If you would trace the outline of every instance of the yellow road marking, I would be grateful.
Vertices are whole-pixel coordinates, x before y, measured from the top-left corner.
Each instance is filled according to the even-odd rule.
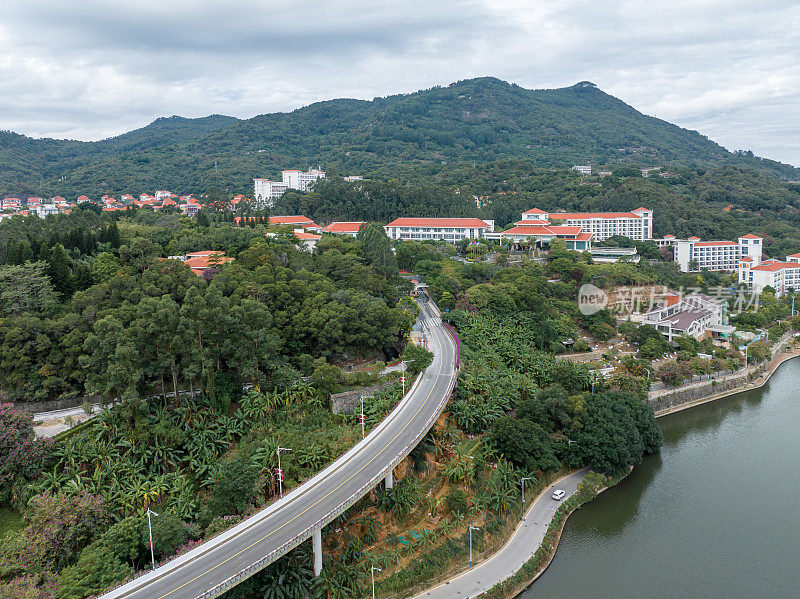
[[[217,564],[178,587],[169,591],[157,599],[163,599],[174,592],[179,590],[224,564],[235,558],[256,545],[295,520],[317,505],[361,472],[386,450],[406,429],[427,403],[436,387],[435,383],[428,395],[417,410],[412,417],[400,431],[372,458],[358,470],[332,490],[313,504],[308,507],[296,516],[252,543],[227,559]],[[444,363],[444,359],[442,359],[439,371],[437,374],[437,381],[441,374]]]

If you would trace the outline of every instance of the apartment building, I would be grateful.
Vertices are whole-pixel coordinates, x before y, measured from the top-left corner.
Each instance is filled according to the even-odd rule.
[[[571,170],[576,171],[583,175],[591,175],[592,171],[592,169],[590,165],[574,165]]]
[[[529,225],[533,224],[548,225],[557,220],[561,224],[568,226],[580,226],[583,232],[592,234],[593,241],[600,242],[612,236],[619,235],[640,241],[652,239],[653,227],[653,210],[641,207],[629,212],[568,213],[554,212],[547,212],[537,208],[522,213],[522,220],[516,225]]]
[[[477,239],[483,237],[484,233],[494,231],[494,221],[485,221],[475,218],[398,218],[383,227],[391,240],[409,240],[420,241],[424,240],[445,241],[451,243],[455,243],[463,239]]]
[[[743,258],[749,258],[753,266],[760,264],[763,244],[763,239],[753,234],[748,234],[738,238],[738,242],[730,241],[702,241],[697,237],[691,237],[685,240],[676,240],[674,258],[682,272],[698,272],[703,270],[733,272],[737,270]]]

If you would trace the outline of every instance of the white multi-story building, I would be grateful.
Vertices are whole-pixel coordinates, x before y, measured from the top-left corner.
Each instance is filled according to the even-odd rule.
[[[10,209],[17,210],[21,209],[22,203],[20,199],[16,198],[5,198],[0,201],[0,208],[5,209]]]
[[[282,181],[278,182],[262,178],[254,178],[254,195],[256,203],[261,207],[273,207],[277,199],[281,197],[288,189],[294,189],[302,191],[308,191],[318,179],[324,179],[326,175],[325,171],[317,170],[311,170],[304,172],[299,170],[292,169],[282,171]]]
[[[515,224],[525,226],[534,224],[547,226],[554,220],[563,221],[564,226],[581,226],[583,233],[591,233],[593,241],[600,242],[612,236],[619,235],[640,241],[652,239],[653,219],[653,210],[641,207],[630,212],[610,213],[551,213],[535,208],[522,214],[522,220]]]
[[[577,166],[573,166],[571,170],[577,171],[583,175],[591,175],[592,170],[590,165],[575,165]]]
[[[761,293],[766,286],[774,288],[777,298],[789,292],[800,290],[800,254],[794,254],[787,257],[785,262],[774,260],[765,260],[759,264],[749,257],[743,257],[739,265],[738,276],[740,283],[746,284],[748,288],[757,293]]]
[[[306,172],[291,169],[282,171],[282,180],[289,188],[304,191],[308,191],[318,179],[325,179],[326,175],[325,171],[317,170],[310,170]]]
[[[762,238],[752,234],[739,237],[738,242],[730,241],[702,241],[697,237],[691,237],[685,240],[677,240],[675,244],[675,253],[674,258],[682,272],[698,272],[703,270],[732,272],[738,270],[742,258],[748,258],[754,267],[760,264],[762,251]]]
[[[157,190],[154,194],[155,200],[159,202],[163,202],[171,197],[171,193],[169,191],[165,190]]]
[[[441,240],[451,243],[455,243],[463,239],[480,239],[485,233],[493,230],[493,222],[487,222],[477,218],[399,218],[384,226],[389,238],[393,240],[411,240],[415,241],[430,240]]]
[[[281,197],[288,189],[289,187],[286,183],[273,181],[266,179],[258,178],[254,180],[254,195],[256,204],[260,207],[266,207],[270,208],[274,206],[277,199]]]

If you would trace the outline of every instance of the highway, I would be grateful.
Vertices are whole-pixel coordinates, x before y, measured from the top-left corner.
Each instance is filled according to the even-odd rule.
[[[150,599],[215,597],[274,561],[305,540],[362,497],[388,474],[407,455],[430,428],[444,407],[455,383],[456,344],[442,325],[437,307],[423,298],[419,320],[428,336],[428,347],[434,354],[434,361],[421,375],[395,410],[361,442],[320,473],[279,500],[232,529],[158,568],[104,595],[106,599]]]

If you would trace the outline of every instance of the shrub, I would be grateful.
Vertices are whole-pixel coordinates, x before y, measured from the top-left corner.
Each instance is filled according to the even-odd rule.
[[[176,549],[186,542],[188,535],[186,526],[179,517],[173,514],[163,512],[158,516],[152,516],[152,527],[153,547],[156,556],[163,557],[169,556],[175,553]],[[141,531],[142,540],[145,546],[149,546],[149,532],[147,524],[143,519]]]
[[[459,515],[465,514],[469,510],[467,494],[461,489],[453,489],[446,495],[446,506],[451,513]]]
[[[100,593],[112,585],[133,575],[133,568],[121,561],[108,547],[101,543],[93,543],[82,551],[76,564],[64,569],[59,576],[59,590],[56,596],[59,599],[80,599]]]
[[[207,507],[211,517],[237,514],[244,511],[253,498],[255,493],[256,471],[252,464],[240,457],[223,463],[219,472],[217,483],[213,486]]]

